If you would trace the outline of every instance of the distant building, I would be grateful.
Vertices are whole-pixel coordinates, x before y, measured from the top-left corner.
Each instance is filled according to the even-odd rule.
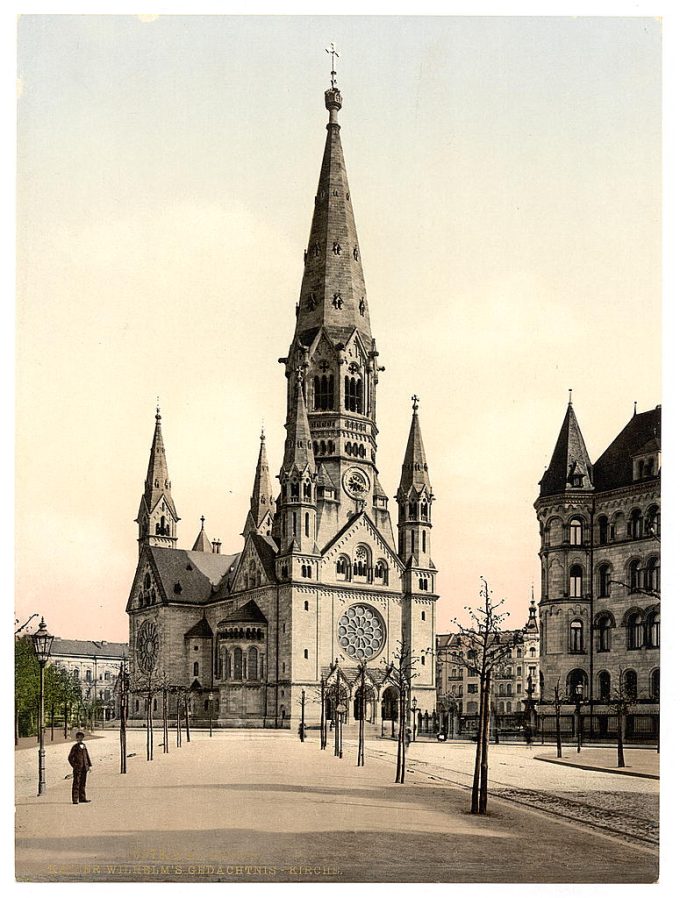
[[[80,684],[84,702],[91,703],[98,700],[97,719],[110,720],[118,716],[118,701],[114,688],[121,663],[128,658],[128,644],[103,641],[73,640],[55,637],[52,644],[50,663],[65,670]]]
[[[578,689],[587,707],[594,735],[611,735],[610,700],[621,680],[642,726],[656,727],[652,717],[658,714],[660,682],[660,554],[661,406],[634,416],[593,465],[570,401],[549,466],[540,482],[540,493],[535,505],[539,526],[542,579],[540,604],[541,668],[544,679],[543,697],[549,701],[558,682],[568,702],[574,702]],[[628,736],[644,735],[632,730]]]
[[[492,680],[491,704],[493,713],[501,717],[525,712],[528,689],[532,688],[532,699],[539,700],[540,668],[539,629],[536,618],[536,607],[532,598],[527,625],[522,629],[504,631],[502,637],[503,641],[517,640],[517,645],[512,648],[508,657],[497,669]],[[480,712],[480,678],[459,660],[466,655],[465,637],[457,633],[437,634],[436,682],[437,704],[439,711],[455,714],[459,718],[476,717]]]

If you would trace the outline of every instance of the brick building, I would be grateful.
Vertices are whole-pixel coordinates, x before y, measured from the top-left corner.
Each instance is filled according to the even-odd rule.
[[[594,735],[607,727],[608,701],[621,682],[640,716],[658,714],[660,679],[660,521],[661,407],[635,415],[593,465],[570,401],[550,463],[540,482],[540,493],[535,505],[539,524],[541,569],[540,634],[543,698],[549,701],[558,682],[568,701],[573,702],[579,686]]]
[[[356,697],[358,664],[367,663],[366,717],[370,722],[392,714],[398,697],[384,673],[402,641],[417,655],[418,669],[412,696],[423,708],[435,704],[434,657],[436,570],[430,556],[432,493],[415,398],[398,492],[398,543],[394,538],[387,496],[378,479],[376,397],[380,368],[371,326],[360,252],[337,120],[343,100],[334,82],[324,95],[329,121],[291,345],[283,363],[287,380],[286,439],[277,497],[272,489],[264,437],[262,433],[251,500],[239,550],[226,554],[206,535],[204,521],[191,550],[178,548],[178,515],[171,489],[159,411],[138,518],[139,559],[128,602],[132,684],[159,681],[191,689],[194,717],[213,715],[221,726],[289,726],[299,718],[303,689],[309,699],[337,659],[336,677],[351,719]],[[133,697],[132,714],[143,714],[143,701]]]

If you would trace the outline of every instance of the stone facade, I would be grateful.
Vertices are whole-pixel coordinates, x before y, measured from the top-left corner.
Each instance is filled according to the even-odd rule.
[[[568,703],[573,703],[578,686],[596,730],[597,715],[607,715],[610,699],[622,687],[636,711],[658,712],[660,665],[660,525],[661,407],[634,416],[593,466],[590,461],[573,408],[570,402],[550,465],[543,476],[539,498],[535,503],[541,539],[540,553],[542,576],[540,608],[542,692],[544,701],[552,701],[557,683]]]
[[[204,522],[191,550],[177,548],[177,511],[172,497],[159,411],[137,520],[140,555],[128,602],[133,688],[158,690],[163,685],[189,689],[195,719],[213,715],[220,726],[290,726],[300,719],[304,692],[308,720],[318,714],[319,685],[337,661],[349,711],[356,694],[359,666],[366,665],[366,718],[375,722],[388,704],[392,714],[395,693],[385,675],[402,643],[415,658],[416,672],[411,692],[422,707],[435,706],[434,647],[435,637],[436,571],[430,553],[433,497],[415,398],[397,498],[399,540],[395,543],[387,497],[378,479],[376,397],[381,366],[371,328],[358,241],[338,124],[342,98],[335,86],[324,95],[330,117],[289,355],[281,359],[287,380],[286,439],[277,495],[272,490],[265,441],[262,433],[242,551],[227,556],[206,536]],[[132,714],[143,715],[143,697],[131,701]]]

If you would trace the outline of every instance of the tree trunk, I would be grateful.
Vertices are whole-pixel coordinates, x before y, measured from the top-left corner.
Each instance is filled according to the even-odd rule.
[[[188,696],[185,696],[184,703],[185,716],[186,734],[187,742],[190,743],[190,735],[189,712],[189,707]]]
[[[182,732],[181,709],[181,698],[178,692],[176,699],[176,746],[181,748],[182,744]]]
[[[489,731],[490,723],[490,673],[487,672],[483,698],[484,718],[482,729],[482,739],[480,773],[479,804],[479,814],[486,814],[487,805],[488,762]]]
[[[617,767],[621,768],[625,767],[624,748],[623,740],[624,730],[624,713],[621,709],[617,709]]]
[[[560,709],[559,704],[556,708],[556,742],[557,758],[562,758],[562,745],[561,740],[560,717]]]
[[[325,685],[324,677],[321,677],[321,708],[320,731],[320,749],[325,751],[326,745],[326,739],[327,735],[326,730],[326,708]]]
[[[483,704],[480,697],[480,711],[476,744],[475,765],[474,770],[471,801],[471,813],[476,815],[479,811],[479,788],[481,768],[483,728],[483,714],[482,710]],[[480,676],[480,685],[483,679]]]
[[[163,691],[163,752],[168,754],[169,750],[168,714],[167,694],[167,690],[164,686]]]
[[[121,695],[120,710],[120,770],[121,774],[127,773],[126,729],[127,703],[127,697],[123,694]]]

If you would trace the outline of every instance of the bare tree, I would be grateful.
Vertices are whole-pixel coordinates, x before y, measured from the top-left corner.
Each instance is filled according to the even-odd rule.
[[[553,702],[555,709],[556,733],[556,744],[557,758],[562,758],[561,727],[561,707],[563,699],[560,686],[560,682],[559,678],[554,688],[554,697]]]
[[[487,581],[482,577],[480,590],[481,604],[476,609],[466,605],[466,610],[471,623],[466,626],[456,619],[452,620],[459,630],[456,645],[448,649],[446,654],[458,664],[466,667],[468,671],[479,678],[480,698],[480,711],[471,801],[471,814],[485,814],[487,810],[488,782],[488,754],[490,719],[491,684],[494,673],[501,664],[511,657],[513,649],[522,642],[524,630],[505,632],[502,626],[508,616],[507,612],[500,611],[504,603],[503,599],[497,602],[492,599],[493,591],[489,589]]]
[[[614,709],[617,717],[617,768],[625,768],[624,745],[625,723],[627,715],[632,705],[635,704],[635,697],[625,683],[625,679],[623,669],[619,666],[619,674],[618,681],[611,694],[608,701],[608,705]]]
[[[118,693],[120,712],[120,773],[123,774],[127,772],[127,734],[126,730],[128,713],[130,686],[130,678],[125,661],[121,661],[120,667],[114,688],[114,693]]]
[[[408,701],[411,692],[413,679],[417,676],[415,672],[416,658],[411,654],[409,645],[400,641],[397,644],[397,650],[394,654],[394,661],[388,665],[385,674],[384,680],[388,680],[397,687],[399,699],[399,724],[397,740],[397,758],[395,782],[401,784],[405,783],[407,744],[408,746],[407,733]]]

